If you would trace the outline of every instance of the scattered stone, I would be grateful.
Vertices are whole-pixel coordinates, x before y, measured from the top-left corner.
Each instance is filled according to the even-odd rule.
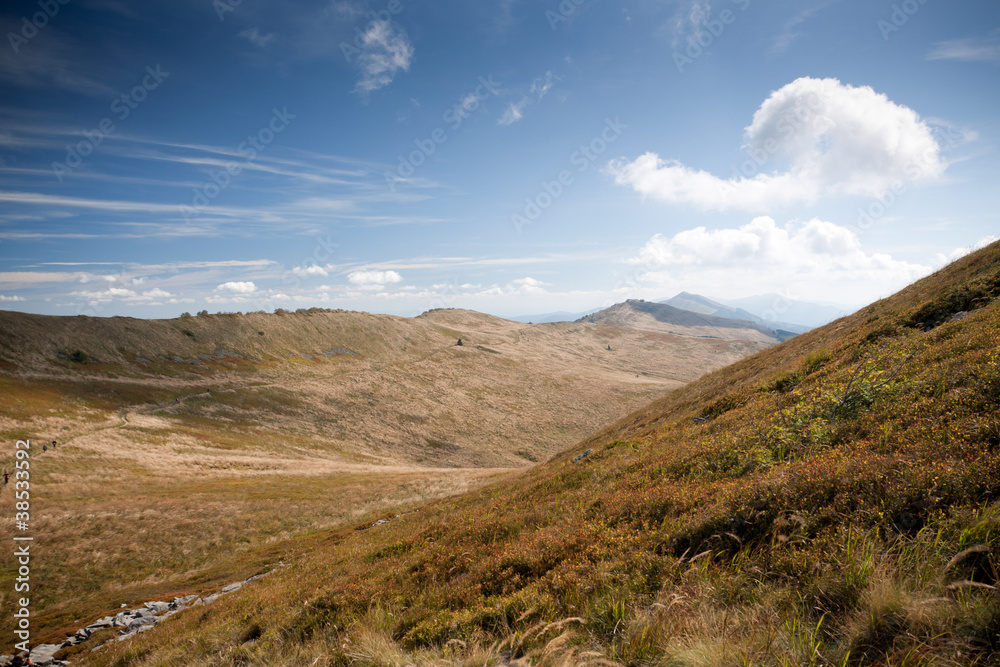
[[[128,640],[140,633],[150,631],[161,621],[186,608],[213,603],[222,596],[239,590],[249,583],[275,572],[286,565],[280,561],[277,566],[270,571],[253,576],[243,581],[228,585],[218,592],[205,598],[195,594],[174,598],[172,602],[150,601],[135,609],[127,609],[128,604],[122,603],[120,612],[113,616],[106,616],[79,630],[60,644],[43,644],[33,648],[30,655],[33,664],[55,667],[70,664],[69,662],[54,660],[53,655],[61,649],[81,644],[89,640],[94,632],[114,627],[121,628],[120,635],[90,650],[96,652],[111,642]],[[9,667],[15,656],[0,656],[0,667]]]
[[[341,347],[335,347],[330,350],[322,352],[322,356],[328,357],[345,356],[361,356],[353,351],[347,348]]]
[[[102,629],[109,628],[114,626],[115,618],[114,616],[107,616],[109,617],[104,617],[87,626],[86,629],[91,632]]]
[[[35,665],[44,666],[48,666],[53,664],[55,653],[62,649],[62,646],[58,644],[42,644],[33,648],[30,652],[30,656],[31,662]]]
[[[142,617],[134,618],[127,624],[126,629],[130,631],[146,625],[154,625],[158,620],[157,618],[144,616]]]

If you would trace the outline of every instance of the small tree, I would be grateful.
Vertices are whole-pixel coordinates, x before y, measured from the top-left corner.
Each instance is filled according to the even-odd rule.
[[[203,316],[208,316],[209,314],[210,313],[206,310],[202,310],[197,313],[198,317]]]
[[[190,313],[188,312],[184,312],[179,316],[182,318],[188,318],[192,317]]]

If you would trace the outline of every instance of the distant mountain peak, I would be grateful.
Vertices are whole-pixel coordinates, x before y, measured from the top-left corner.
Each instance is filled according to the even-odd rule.
[[[743,319],[726,318],[700,313],[666,304],[640,299],[630,299],[577,320],[577,322],[621,326],[685,336],[726,340],[744,340],[772,344],[782,341],[785,336],[763,325]]]

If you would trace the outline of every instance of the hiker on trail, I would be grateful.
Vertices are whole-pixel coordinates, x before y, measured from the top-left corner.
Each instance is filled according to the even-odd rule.
[[[52,443],[52,448],[55,449],[56,449],[57,443],[57,441],[53,440]]]
[[[47,451],[47,445],[43,445],[43,452]]]
[[[4,484],[6,485],[8,482],[9,478],[9,474],[7,470],[4,470],[3,477],[4,475]]]

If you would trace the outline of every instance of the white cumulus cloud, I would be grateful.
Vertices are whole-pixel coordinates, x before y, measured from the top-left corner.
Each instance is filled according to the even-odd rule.
[[[216,287],[216,291],[222,291],[231,292],[239,294],[249,294],[255,292],[257,288],[254,282],[226,282]]]
[[[25,301],[25,298],[16,295],[10,296],[4,295],[0,295],[0,302],[21,302]]]
[[[689,204],[705,210],[763,210],[798,202],[811,202],[830,195],[880,195],[896,185],[940,178],[947,166],[931,128],[914,110],[894,103],[868,86],[854,87],[831,78],[819,79],[803,77],[772,93],[756,112],[750,125],[745,128],[742,163],[728,179],[649,152],[631,161],[612,161],[608,167],[618,184],[629,186],[642,194],[672,203]]]
[[[937,263],[942,266],[946,265],[974,252],[986,247],[999,240],[997,236],[989,235],[978,242],[966,247],[958,248],[950,253],[939,253],[937,257]]]
[[[348,279],[350,283],[361,286],[394,284],[402,281],[401,275],[395,271],[385,271],[369,270],[367,271],[356,271],[349,274]]]
[[[814,219],[804,223],[789,223],[782,227],[769,217],[759,217],[740,227],[711,230],[701,227],[683,231],[671,237],[655,234],[629,262],[640,267],[636,272],[637,282],[671,291],[700,291],[715,296],[746,296],[762,293],[788,293],[840,303],[862,302],[890,294],[930,272],[932,267],[898,260],[887,254],[866,252],[854,231],[831,222]]]
[[[326,268],[314,264],[305,267],[299,266],[293,268],[291,272],[294,275],[300,277],[327,277],[329,274]]]

